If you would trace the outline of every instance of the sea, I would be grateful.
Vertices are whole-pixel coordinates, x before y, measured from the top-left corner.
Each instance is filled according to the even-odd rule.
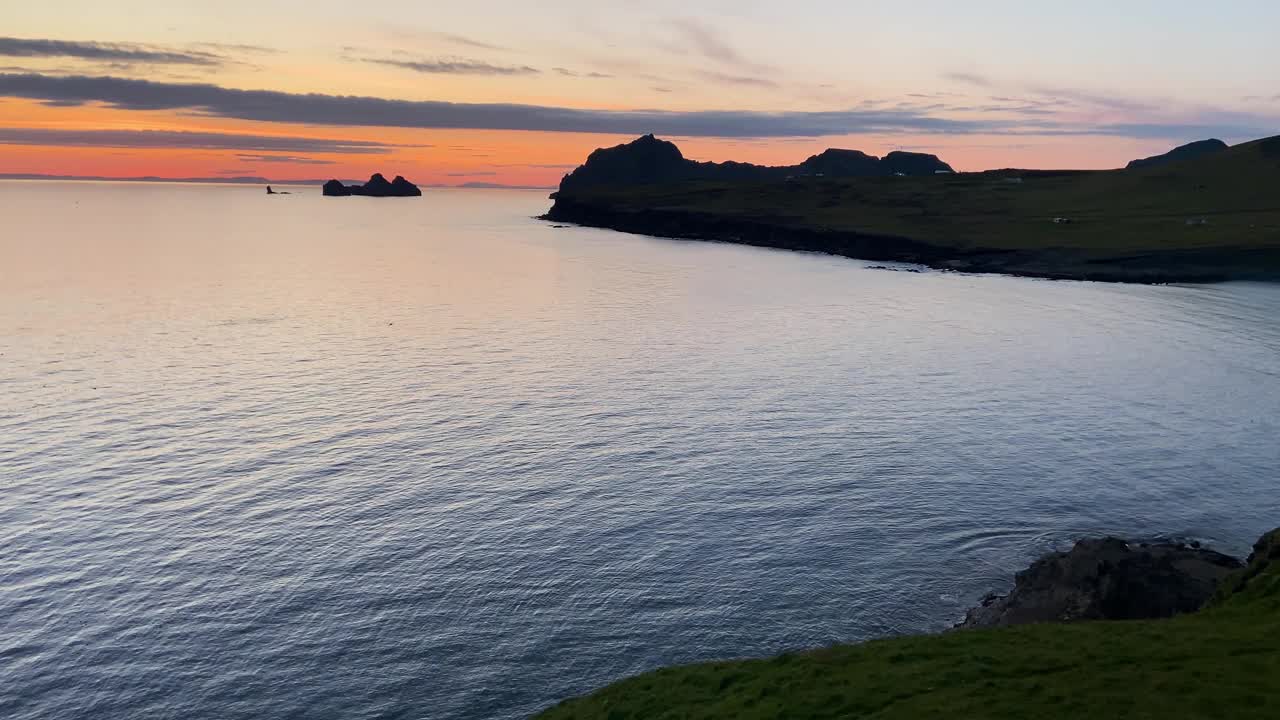
[[[517,719],[624,677],[665,665],[750,656],[945,629],[1037,556],[1089,535],[1195,540],[1239,556],[1280,517],[1280,284],[1139,286],[946,273],[769,249],[645,237],[541,222],[546,192],[430,189],[422,199],[322,198],[317,187],[269,197],[261,187],[128,183],[0,182],[0,716],[10,720]]]

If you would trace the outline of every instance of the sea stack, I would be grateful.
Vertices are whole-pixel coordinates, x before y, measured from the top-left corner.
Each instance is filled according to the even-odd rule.
[[[388,182],[381,173],[375,173],[365,185],[345,185],[337,179],[330,180],[323,185],[322,192],[324,196],[335,197],[356,196],[379,197],[417,197],[422,195],[421,189],[398,174],[393,181]]]

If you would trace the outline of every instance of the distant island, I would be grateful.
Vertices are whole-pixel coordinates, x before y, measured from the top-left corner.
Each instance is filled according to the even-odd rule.
[[[422,191],[418,187],[401,176],[396,176],[393,181],[388,182],[382,174],[376,172],[365,185],[344,185],[341,181],[334,179],[325,183],[322,188],[322,195],[332,197],[358,196],[375,197],[417,197],[422,195]]]
[[[630,143],[596,151],[563,180],[544,219],[663,237],[718,241],[832,254],[874,261],[908,262],[945,270],[1063,279],[1156,283],[1280,279],[1280,197],[1273,191],[1280,178],[1280,136],[1229,147],[1217,140],[1193,143],[1161,156],[1136,161],[1125,169],[1101,171],[1007,169],[960,174],[934,155],[897,152],[880,158],[852,150],[829,150],[794,166],[768,167],[739,163],[703,163],[686,159],[675,145],[648,134]]]

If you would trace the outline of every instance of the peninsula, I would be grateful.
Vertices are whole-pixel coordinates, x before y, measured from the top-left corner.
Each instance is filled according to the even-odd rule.
[[[1280,278],[1280,197],[1274,190],[1280,180],[1280,136],[1229,147],[1219,141],[1204,141],[1112,171],[1002,170],[959,174],[933,155],[891,153],[882,159],[850,150],[829,150],[795,166],[777,168],[735,163],[700,163],[686,159],[675,145],[649,135],[621,146],[594,151],[583,165],[564,178],[544,219],[664,237],[717,241],[832,254],[867,260],[917,263],[938,269],[1064,279],[1157,283]]]

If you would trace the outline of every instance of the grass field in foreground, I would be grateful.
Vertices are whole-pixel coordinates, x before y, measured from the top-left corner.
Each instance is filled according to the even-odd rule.
[[[1280,718],[1280,530],[1261,541],[1255,562],[1236,579],[1225,584],[1215,605],[1199,613],[1168,620],[1043,625],[898,638],[785,655],[771,659],[713,663],[664,669],[623,681],[583,698],[568,701],[538,716],[542,720],[909,718],[1133,718],[1167,720],[1182,718]]]

